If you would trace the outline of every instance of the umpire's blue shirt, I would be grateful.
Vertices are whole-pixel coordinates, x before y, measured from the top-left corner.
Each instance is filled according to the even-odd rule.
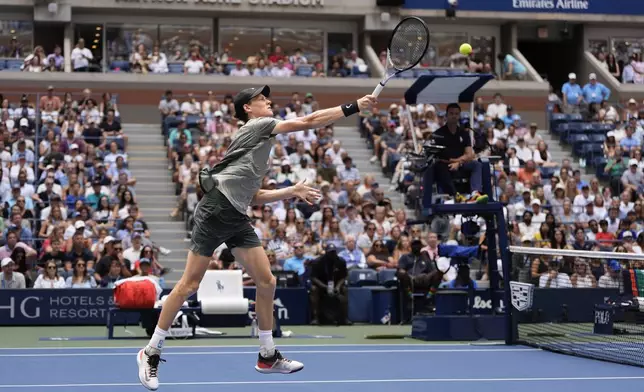
[[[445,148],[441,154],[439,159],[444,159],[446,160],[458,158],[464,155],[466,148],[472,146],[471,136],[469,132],[460,127],[458,129],[455,133],[450,132],[446,124],[445,126],[441,127],[434,132],[434,135],[436,135],[435,142],[438,145],[444,146]]]

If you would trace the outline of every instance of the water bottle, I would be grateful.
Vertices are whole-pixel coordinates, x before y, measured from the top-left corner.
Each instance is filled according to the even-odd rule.
[[[251,337],[254,338],[258,337],[258,325],[257,320],[255,316],[253,316],[251,323]]]

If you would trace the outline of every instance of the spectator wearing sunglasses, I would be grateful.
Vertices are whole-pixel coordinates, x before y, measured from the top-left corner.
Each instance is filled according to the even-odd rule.
[[[310,261],[311,260],[304,255],[304,245],[300,242],[296,242],[293,248],[294,255],[284,261],[284,270],[289,271],[294,271],[298,273],[298,275],[303,275]]]
[[[38,289],[59,289],[67,287],[65,281],[58,273],[58,268],[55,261],[51,260],[46,262],[43,273],[39,275],[34,284],[33,288]]]
[[[82,259],[77,259],[74,265],[73,275],[67,278],[66,285],[67,288],[79,288],[83,289],[92,288],[96,288],[97,284],[96,280],[88,273],[87,268],[87,263]]]
[[[113,261],[117,261],[121,267],[121,274],[126,278],[132,276],[130,260],[125,259],[123,255],[123,249],[121,241],[111,236],[107,236],[104,240],[104,255],[96,265],[94,276],[96,280],[100,284],[102,284],[102,280],[108,275]]]

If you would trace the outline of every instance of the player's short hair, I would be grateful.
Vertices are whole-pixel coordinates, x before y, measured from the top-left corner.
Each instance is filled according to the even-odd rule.
[[[461,111],[461,108],[459,104],[457,103],[452,103],[448,104],[448,105],[446,109],[446,113],[447,112],[451,109],[459,109],[457,110]]]

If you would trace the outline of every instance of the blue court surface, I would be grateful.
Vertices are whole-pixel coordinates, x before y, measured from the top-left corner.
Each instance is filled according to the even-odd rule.
[[[301,391],[324,392],[328,391],[375,392],[396,391],[417,392],[440,388],[451,392],[490,391],[551,392],[581,390],[585,392],[605,392],[609,390],[640,390],[644,382],[644,369],[573,357],[520,346],[454,344],[408,345],[402,344],[362,345],[281,345],[282,353],[305,363],[304,371],[290,375],[262,375],[253,370],[257,354],[257,346],[175,346],[166,348],[163,357],[168,361],[160,366],[161,391],[247,391],[254,387],[266,391]],[[83,391],[87,390],[122,391],[141,391],[145,390],[138,382],[136,362],[137,348],[56,348],[0,349],[0,390],[33,391]]]

